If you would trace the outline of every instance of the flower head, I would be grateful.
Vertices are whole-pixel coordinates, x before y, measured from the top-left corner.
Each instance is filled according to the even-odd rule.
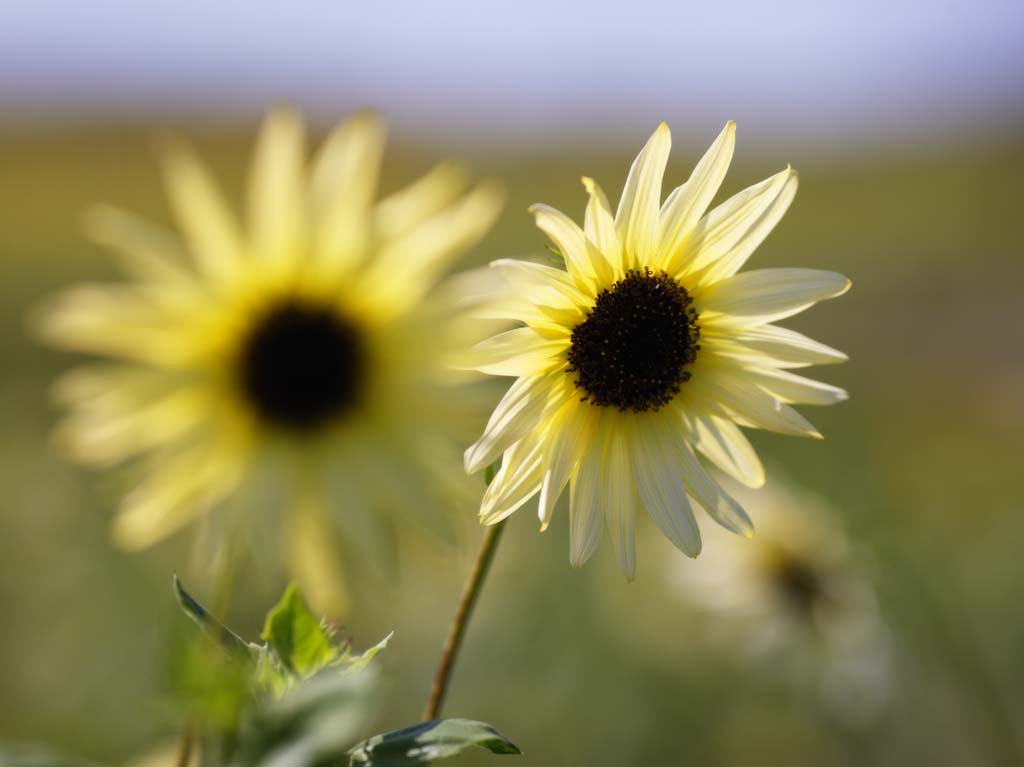
[[[706,614],[710,641],[717,648],[730,648],[755,661],[769,661],[765,665],[794,683],[810,685],[841,716],[862,719],[877,712],[889,691],[892,654],[889,633],[881,615],[865,558],[843,531],[833,506],[808,491],[774,477],[760,492],[737,487],[737,497],[759,510],[758,536],[748,541],[718,531],[708,536],[705,567],[683,569],[669,564],[664,571],[683,599]]]
[[[763,467],[738,425],[820,438],[820,434],[791,404],[829,404],[847,398],[843,390],[793,374],[789,369],[845,360],[844,354],[772,323],[846,291],[850,281],[835,272],[801,269],[739,270],[787,209],[797,189],[797,174],[790,168],[741,192],[705,214],[724,177],[733,152],[735,127],[729,123],[685,183],[661,201],[661,185],[670,147],[669,127],[662,123],[634,162],[615,214],[594,180],[582,179],[589,196],[583,227],[545,204],[532,207],[537,223],[564,258],[565,270],[508,259],[492,263],[509,287],[489,308],[487,316],[516,321],[521,325],[477,345],[465,364],[483,372],[516,378],[478,441],[464,454],[467,471],[476,472],[501,456],[503,465],[486,493],[480,513],[485,524],[502,520],[539,492],[539,518],[546,528],[559,495],[570,486],[570,562],[579,566],[596,550],[604,517],[622,570],[631,578],[636,571],[634,522],[637,510],[644,507],[677,548],[694,557],[699,553],[702,539],[691,506],[691,496],[719,525],[748,536],[753,525],[741,507],[707,471],[705,461],[752,487],[764,483]]]
[[[290,539],[315,543],[325,532],[316,515],[330,494],[349,519],[405,495],[424,505],[423,483],[436,484],[432,468],[457,466],[459,431],[476,420],[465,396],[453,396],[453,378],[440,360],[464,334],[467,319],[429,294],[454,260],[486,234],[502,205],[500,192],[487,183],[468,191],[460,170],[444,164],[412,185],[377,202],[377,185],[384,140],[383,125],[373,115],[357,115],[333,131],[307,169],[302,124],[295,114],[281,110],[270,115],[258,141],[249,186],[245,227],[231,214],[205,169],[185,146],[171,145],[166,158],[167,183],[180,235],[170,233],[126,213],[105,208],[93,212],[87,224],[93,237],[118,252],[134,280],[126,284],[76,287],[58,298],[41,319],[42,333],[55,345],[108,358],[107,362],[73,371],[60,381],[56,391],[71,413],[58,432],[58,443],[77,460],[103,466],[134,460],[140,480],[126,497],[114,527],[115,540],[129,548],[146,547],[228,500],[267,494],[268,479],[284,478],[284,503],[292,509]],[[300,570],[318,558],[301,545],[293,547]]]

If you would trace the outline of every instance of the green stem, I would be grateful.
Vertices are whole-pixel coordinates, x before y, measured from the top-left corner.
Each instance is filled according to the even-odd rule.
[[[424,721],[438,719],[444,700],[455,661],[457,657],[471,616],[492,561],[506,522],[502,520],[487,529],[449,630],[435,674],[431,691],[423,716]]]

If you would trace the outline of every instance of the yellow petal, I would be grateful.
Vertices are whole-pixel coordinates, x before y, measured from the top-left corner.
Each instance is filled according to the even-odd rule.
[[[662,122],[635,160],[629,172],[615,217],[618,234],[624,249],[627,268],[649,265],[656,255],[662,181],[671,146],[671,136],[667,124]]]
[[[295,111],[279,110],[269,114],[258,138],[249,186],[249,224],[254,252],[263,259],[278,265],[297,258],[302,253],[305,223],[304,176],[305,147],[303,121]]]

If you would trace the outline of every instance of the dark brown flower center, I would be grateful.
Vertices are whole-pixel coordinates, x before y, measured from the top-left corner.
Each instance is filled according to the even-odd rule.
[[[698,318],[689,293],[664,272],[645,271],[629,270],[625,277],[600,293],[586,319],[572,330],[568,372],[576,374],[575,383],[582,393],[582,400],[603,407],[615,407],[622,411],[640,412],[659,409],[671,401],[691,375],[686,367],[693,362],[700,347]]]
[[[357,404],[365,371],[365,354],[359,329],[331,308],[289,301],[269,309],[254,324],[242,346],[239,362],[239,374],[241,389],[253,407],[264,420],[276,426],[296,430],[308,430],[322,425]]]

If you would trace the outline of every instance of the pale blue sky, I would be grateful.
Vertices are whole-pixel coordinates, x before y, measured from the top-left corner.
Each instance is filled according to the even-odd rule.
[[[728,118],[737,119],[746,131],[791,141],[860,142],[1020,124],[1024,121],[1024,2],[1017,0],[966,2],[680,2],[560,3],[522,0],[512,3],[437,0],[352,3],[304,0],[289,2],[191,2],[187,0],[3,0],[0,4],[0,115],[44,113],[92,117],[112,115],[178,117],[198,112],[213,118],[258,112],[284,100],[331,119],[353,107],[370,106],[386,111],[400,131],[487,133],[505,142],[557,135],[587,138],[650,129],[661,118],[708,136]]]

